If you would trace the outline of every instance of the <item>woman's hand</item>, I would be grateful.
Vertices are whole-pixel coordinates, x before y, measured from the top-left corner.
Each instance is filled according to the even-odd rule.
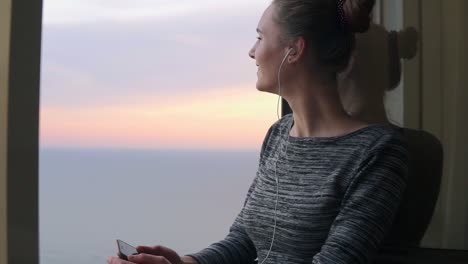
[[[116,257],[109,257],[107,260],[108,264],[129,264],[133,263],[142,264],[184,264],[184,262],[178,254],[173,250],[163,246],[151,246],[153,247],[145,246],[139,246],[135,249],[141,254],[130,256],[128,256],[128,261],[123,260]]]
[[[129,261],[124,260],[117,257],[108,257],[107,262],[109,264],[136,264],[134,263],[141,264],[172,264],[172,263],[168,261],[165,257],[146,254],[140,254],[136,255],[127,257]]]

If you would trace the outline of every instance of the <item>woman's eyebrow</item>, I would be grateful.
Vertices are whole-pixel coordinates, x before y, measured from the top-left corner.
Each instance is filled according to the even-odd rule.
[[[263,31],[258,28],[255,30],[259,33],[263,34]]]

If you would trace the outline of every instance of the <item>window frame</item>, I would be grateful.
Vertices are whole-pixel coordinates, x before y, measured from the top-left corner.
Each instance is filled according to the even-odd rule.
[[[0,31],[0,74],[3,78],[0,82],[0,95],[2,104],[0,108],[0,166],[0,211],[1,215],[0,228],[0,263],[22,263],[35,264],[39,263],[38,186],[38,155],[40,68],[42,13],[42,0],[33,1],[17,0],[0,0],[0,9],[2,24]]]

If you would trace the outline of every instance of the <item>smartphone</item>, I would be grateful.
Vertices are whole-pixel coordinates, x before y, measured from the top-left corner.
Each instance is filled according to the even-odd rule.
[[[136,248],[121,240],[117,239],[118,254],[119,258],[126,260],[128,260],[128,256],[138,254]]]

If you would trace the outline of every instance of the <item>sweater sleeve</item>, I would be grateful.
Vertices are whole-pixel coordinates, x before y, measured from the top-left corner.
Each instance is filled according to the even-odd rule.
[[[407,149],[403,141],[398,137],[392,136],[392,138],[385,141],[385,143],[371,150],[369,154],[360,167],[348,186],[343,198],[340,210],[331,227],[325,243],[314,257],[312,261],[313,264],[366,264],[371,262],[383,240],[386,234],[390,229],[395,215],[399,207],[406,184],[408,156]]]
[[[252,241],[245,230],[243,222],[243,208],[231,226],[228,235],[222,240],[213,244],[197,253],[187,255],[196,259],[199,264],[247,264],[254,263],[254,261],[257,257],[256,249]],[[273,128],[270,128],[263,142],[260,153],[259,163],[262,163],[264,159],[264,153]],[[244,204],[245,206],[253,190],[254,190],[257,178],[255,178],[248,191]]]
[[[243,208],[230,228],[228,235],[222,240],[213,244],[197,253],[188,255],[197,260],[198,264],[246,264],[253,263],[256,257],[256,250],[253,243],[244,229],[242,217],[243,213]],[[249,189],[246,202],[253,188],[254,188],[255,180],[254,181]]]

